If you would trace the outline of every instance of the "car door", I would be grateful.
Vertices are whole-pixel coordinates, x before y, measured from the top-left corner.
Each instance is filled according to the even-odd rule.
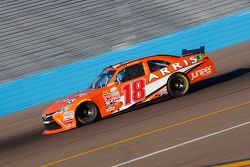
[[[146,83],[146,79],[144,67],[145,66],[143,62],[140,62],[135,64],[125,67],[119,71],[115,77],[114,82],[114,84],[110,89],[111,96],[115,99],[117,105],[113,106],[112,110],[114,110],[111,112],[118,112],[129,108],[145,99],[146,95],[146,91],[145,89]]]

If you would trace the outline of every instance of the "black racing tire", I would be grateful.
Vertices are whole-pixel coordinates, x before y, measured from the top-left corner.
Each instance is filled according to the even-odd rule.
[[[80,104],[77,109],[75,117],[76,118],[77,126],[80,126],[91,123],[95,121],[99,118],[99,110],[95,103],[89,102],[85,102],[81,104]]]
[[[176,73],[171,76],[170,77],[168,81],[167,86],[168,93],[170,97],[179,97],[185,95],[188,91],[190,87],[190,84],[188,79],[185,74],[180,73]]]

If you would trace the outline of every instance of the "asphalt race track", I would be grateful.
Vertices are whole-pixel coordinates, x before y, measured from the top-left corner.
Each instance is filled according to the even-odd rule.
[[[250,159],[250,64],[250,41],[239,45],[228,48],[209,54],[212,60],[214,61],[218,71],[216,75],[193,86],[191,93],[183,97],[165,101],[103,120],[77,129],[55,135],[45,136],[42,135],[43,127],[40,118],[42,111],[48,104],[47,104],[0,118],[0,166],[118,166],[166,166],[170,167],[175,166],[179,167],[182,166],[194,167],[199,166],[210,166],[234,161]]]

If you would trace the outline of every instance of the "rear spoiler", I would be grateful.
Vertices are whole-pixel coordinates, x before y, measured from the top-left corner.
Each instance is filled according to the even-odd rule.
[[[205,53],[205,46],[200,46],[200,48],[196,49],[189,50],[185,49],[182,50],[182,55],[198,54],[199,53]]]

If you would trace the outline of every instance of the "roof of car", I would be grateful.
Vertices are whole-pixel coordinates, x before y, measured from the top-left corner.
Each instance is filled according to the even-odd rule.
[[[113,70],[118,68],[126,64],[129,64],[135,62],[140,61],[144,59],[152,58],[153,57],[158,57],[162,56],[166,57],[164,56],[171,57],[177,57],[179,56],[167,55],[155,55],[151,56],[143,57],[135,59],[122,62],[118,63],[114,65],[112,65],[106,68],[106,70],[109,69],[113,69]]]

